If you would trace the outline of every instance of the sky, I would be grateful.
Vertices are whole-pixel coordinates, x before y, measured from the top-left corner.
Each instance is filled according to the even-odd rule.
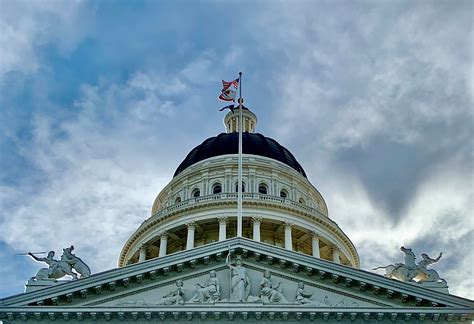
[[[448,283],[453,294],[474,300],[474,215],[473,2],[457,0],[387,1],[233,1],[107,1],[12,1],[0,0],[0,265],[0,298],[23,292],[25,283],[42,265],[18,253],[55,250],[59,257],[63,248],[73,244],[76,252],[96,273],[117,267],[119,253],[126,240],[150,214],[152,202],[190,150],[207,138],[224,132],[222,103],[217,100],[222,79],[231,80],[243,72],[242,89],[246,104],[258,117],[257,131],[278,141],[295,155],[313,184],[325,198],[331,218],[344,230],[359,251],[362,270],[403,261],[400,245],[411,247],[419,259],[422,252],[434,257],[443,252],[440,262],[432,266]]]

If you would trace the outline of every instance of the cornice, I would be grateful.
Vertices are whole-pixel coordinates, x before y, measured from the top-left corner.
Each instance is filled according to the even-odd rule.
[[[284,264],[288,265],[287,270],[297,275],[321,284],[330,285],[352,291],[356,294],[363,294],[403,305],[418,309],[428,305],[442,312],[448,312],[447,308],[463,308],[465,313],[472,313],[474,308],[474,302],[463,298],[430,290],[417,285],[389,279],[377,274],[345,266],[328,261],[314,258],[306,255],[282,249],[271,245],[242,238],[234,238],[226,241],[218,242],[144,262],[95,274],[89,277],[61,284],[40,290],[14,296],[0,300],[1,311],[5,312],[4,307],[40,305],[59,306],[70,303],[77,299],[85,301],[91,296],[114,293],[116,287],[136,288],[154,281],[168,279],[181,272],[184,268],[193,269],[198,266],[204,269],[212,262],[212,266],[222,264],[228,252],[240,254],[244,260],[249,260],[256,264],[261,264],[271,268]]]
[[[19,320],[54,321],[82,320],[96,322],[115,320],[125,321],[130,320],[158,320],[162,321],[171,320],[209,320],[222,321],[231,320],[244,321],[267,320],[292,321],[296,320],[353,322],[358,320],[366,322],[379,322],[385,320],[394,322],[399,321],[411,322],[420,321],[451,322],[456,321],[463,322],[474,319],[473,313],[459,308],[452,308],[448,310],[425,308],[373,308],[303,307],[299,305],[258,305],[246,303],[238,304],[215,303],[210,305],[194,305],[147,307],[56,307],[40,308],[6,307],[0,310],[0,319],[7,321]]]

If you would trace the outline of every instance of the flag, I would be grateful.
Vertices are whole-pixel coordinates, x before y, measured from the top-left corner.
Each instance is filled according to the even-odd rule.
[[[223,88],[219,97],[218,98],[223,101],[235,101],[235,98],[239,84],[239,79],[235,79],[235,80],[229,82],[222,80]]]
[[[223,110],[227,109],[231,110],[232,113],[234,113],[234,104],[233,104],[226,106],[218,110],[221,111],[225,111]]]

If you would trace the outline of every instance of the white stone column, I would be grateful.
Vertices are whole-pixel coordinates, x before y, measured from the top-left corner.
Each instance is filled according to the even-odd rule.
[[[285,232],[285,249],[292,251],[293,250],[292,245],[292,224],[288,222],[285,222],[284,228]]]
[[[338,247],[334,246],[331,250],[332,250],[332,256],[333,262],[340,264],[340,249]]]
[[[146,259],[146,247],[143,243],[143,245],[141,245],[139,252],[139,261],[138,261],[139,263],[145,261]]]
[[[227,217],[218,217],[219,227],[219,241],[223,241],[226,240],[226,227],[228,219]]]
[[[312,253],[313,257],[320,258],[320,254],[319,237],[318,233],[314,232],[312,234]]]
[[[167,244],[168,234],[165,230],[165,232],[162,232],[160,236],[160,242],[159,257],[165,256],[167,252]]]
[[[196,224],[195,222],[191,222],[187,224],[186,223],[187,229],[187,235],[186,250],[188,250],[194,248],[194,240]]]
[[[253,240],[260,242],[261,240],[261,236],[260,227],[262,219],[262,217],[252,217],[253,223]]]

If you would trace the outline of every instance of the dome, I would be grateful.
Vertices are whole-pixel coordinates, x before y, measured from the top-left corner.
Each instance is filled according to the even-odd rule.
[[[258,133],[253,133],[243,132],[243,153],[267,157],[281,162],[291,167],[306,178],[306,173],[290,151],[281,145],[275,140]],[[229,154],[238,154],[238,132],[222,133],[214,137],[209,138],[192,150],[181,163],[176,170],[173,177],[175,177],[190,166],[196,163],[212,157]]]

